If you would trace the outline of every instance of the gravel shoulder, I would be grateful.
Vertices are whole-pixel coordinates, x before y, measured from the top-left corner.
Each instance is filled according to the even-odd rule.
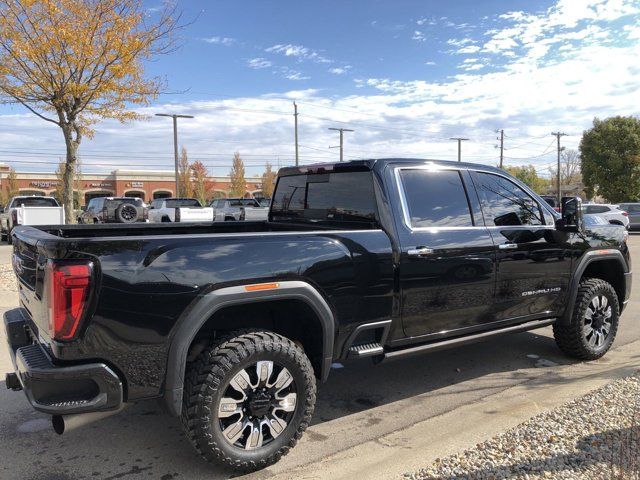
[[[612,382],[605,386],[549,412],[538,415],[510,430],[461,453],[437,460],[431,466],[404,476],[405,479],[418,480],[453,479],[573,479],[598,480],[606,478],[631,480],[640,479],[640,370],[635,375]]]

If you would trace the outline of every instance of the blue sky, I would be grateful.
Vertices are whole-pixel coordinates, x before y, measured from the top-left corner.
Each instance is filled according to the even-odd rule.
[[[301,1],[178,1],[186,20],[196,20],[184,30],[182,49],[146,65],[148,74],[166,77],[169,92],[141,111],[151,119],[123,126],[111,121],[97,124],[95,137],[80,147],[86,171],[137,168],[172,169],[171,122],[151,116],[160,111],[192,114],[197,118],[180,122],[180,139],[192,158],[202,160],[213,174],[227,174],[234,150],[243,154],[250,173],[260,173],[267,161],[277,166],[293,163],[292,100],[298,101],[302,163],[336,160],[336,135],[326,128],[342,126],[356,131],[345,135],[346,158],[405,156],[456,159],[456,146],[448,137],[464,136],[470,139],[463,147],[464,160],[495,164],[498,158],[495,129],[505,128],[506,164],[534,164],[540,173],[547,174],[555,154],[551,131],[562,130],[570,135],[562,140],[573,149],[595,116],[638,115],[640,98],[640,2],[632,0],[460,1],[453,2],[393,0],[300,2]],[[53,170],[64,149],[59,131],[18,107],[0,106],[0,159],[20,170]],[[144,6],[152,17],[160,2],[147,1]]]

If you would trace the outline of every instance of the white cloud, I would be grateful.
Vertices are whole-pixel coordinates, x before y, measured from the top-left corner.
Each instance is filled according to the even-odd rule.
[[[477,42],[476,41],[470,38],[463,38],[461,39],[451,39],[447,40],[446,44],[456,47],[462,47],[468,44],[472,44]]]
[[[322,150],[301,148],[302,163],[336,160],[336,151],[325,148],[336,140],[327,130],[327,116],[356,131],[349,138],[346,157],[407,156],[456,159],[456,147],[448,138],[463,133],[471,139],[464,147],[464,159],[494,165],[497,161],[494,128],[505,128],[509,138],[507,146],[560,129],[571,134],[562,141],[569,148],[576,148],[584,129],[589,127],[594,117],[637,114],[637,100],[640,96],[640,70],[633,60],[640,57],[639,18],[627,18],[610,25],[596,18],[600,11],[606,18],[618,18],[634,2],[585,0],[561,17],[555,15],[567,2],[560,2],[549,11],[532,16],[526,13],[508,12],[482,43],[463,45],[477,49],[460,60],[460,74],[431,81],[421,80],[401,81],[394,78],[354,78],[355,92],[342,96],[319,89],[285,90],[289,82],[269,95],[176,103],[160,103],[139,111],[148,115],[165,110],[194,115],[194,119],[184,120],[180,130],[180,142],[188,148],[191,159],[202,159],[213,174],[228,174],[235,149],[245,156],[248,174],[262,173],[262,165],[267,159],[277,166],[293,163],[291,100],[299,100],[299,110],[305,117],[300,126],[304,146]],[[99,169],[130,168],[145,162],[156,168],[173,169],[171,123],[152,117],[150,121],[122,126],[113,120],[98,124],[95,137],[84,142],[80,149],[86,173]],[[50,152],[51,165],[36,164],[30,168],[53,171],[64,148],[59,129],[19,110],[18,114],[0,114],[0,140],[7,151],[24,149],[26,144],[31,151]],[[545,151],[545,146],[530,145],[507,155],[507,165],[533,163],[545,173],[555,154],[531,159]],[[494,54],[484,51],[484,45],[507,28],[514,28],[511,38],[519,45]],[[274,73],[292,81],[310,80],[301,71],[269,65]],[[122,159],[96,156],[120,151],[129,153]],[[295,58],[310,52],[292,48],[290,57]],[[47,157],[40,154],[30,159],[38,162]],[[500,70],[491,70],[488,65],[500,63]],[[257,56],[256,65],[268,60]],[[620,40],[609,44],[611,37]]]
[[[471,54],[479,52],[482,49],[478,46],[472,45],[468,45],[468,46],[461,48],[456,51],[456,53],[461,54]]]
[[[220,45],[229,46],[235,43],[237,41],[233,38],[228,37],[212,36],[214,37],[204,38],[202,39],[204,42],[212,44],[216,44]]]
[[[415,30],[412,36],[412,40],[414,40],[420,42],[424,42],[426,41],[426,37],[424,35],[421,31]]]
[[[425,63],[424,64],[428,66],[435,66],[436,64],[436,62],[434,61],[425,61]]]
[[[330,67],[329,72],[335,75],[342,75],[348,73],[348,71],[353,67],[350,65],[344,65],[346,66],[331,68]]]
[[[325,57],[318,52],[301,45],[287,44],[278,44],[270,47],[265,50],[266,52],[276,54],[282,54],[287,57],[293,57],[299,60],[309,60],[318,63],[332,63],[332,60]]]
[[[253,58],[248,60],[247,62],[247,66],[253,69],[264,69],[273,66],[272,62],[264,58],[259,57],[257,58]]]
[[[307,76],[296,70],[290,69],[284,66],[281,70],[283,77],[289,80],[299,81],[304,80],[308,80],[312,77]]]

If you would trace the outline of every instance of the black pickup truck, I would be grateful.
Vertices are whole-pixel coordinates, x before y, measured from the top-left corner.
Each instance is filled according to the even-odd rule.
[[[614,226],[584,227],[579,199],[568,200],[560,215],[528,188],[499,169],[473,164],[405,159],[382,159],[281,169],[268,221],[176,225],[172,224],[15,227],[13,265],[18,278],[20,307],[5,314],[5,325],[16,370],[6,376],[7,387],[24,391],[35,409],[52,415],[56,431],[121,410],[124,404],[157,397],[171,415],[181,416],[187,436],[203,458],[241,470],[253,470],[272,464],[293,447],[311,421],[316,397],[316,381],[326,381],[333,363],[366,356],[375,361],[450,347],[508,332],[518,332],[552,325],[557,344],[566,354],[583,360],[601,357],[611,347],[631,288],[631,268],[625,228]]]

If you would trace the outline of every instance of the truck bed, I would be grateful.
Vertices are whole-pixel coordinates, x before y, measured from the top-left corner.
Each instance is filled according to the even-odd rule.
[[[334,225],[312,224],[299,224],[288,222],[249,221],[241,222],[215,222],[180,224],[176,223],[152,223],[118,224],[76,225],[42,225],[34,227],[37,231],[29,231],[25,239],[51,240],[63,238],[73,239],[88,238],[143,237],[158,236],[222,234],[235,233],[254,233],[310,231],[343,230],[355,229],[360,230],[366,230],[375,227],[360,223],[352,223],[340,222],[340,229]],[[22,227],[16,227],[16,233],[22,231]]]

